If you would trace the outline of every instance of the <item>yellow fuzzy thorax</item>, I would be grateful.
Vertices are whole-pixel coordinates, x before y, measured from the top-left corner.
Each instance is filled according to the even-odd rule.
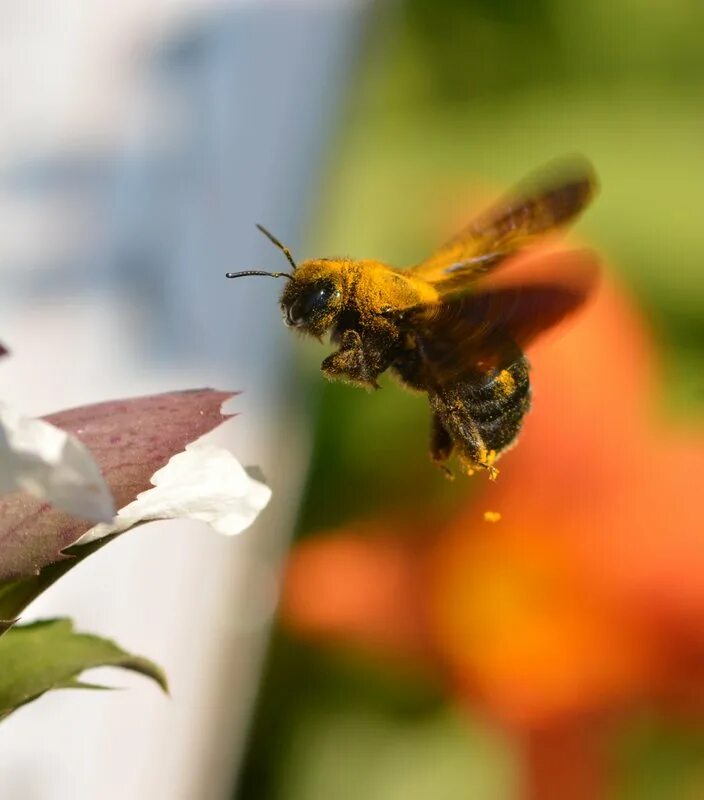
[[[296,280],[308,281],[312,282],[324,279],[333,280],[341,289],[345,304],[350,304],[357,308],[362,316],[369,316],[383,313],[389,310],[401,310],[424,304],[431,304],[438,301],[438,293],[430,284],[423,280],[392,268],[382,262],[373,260],[329,259],[317,259],[301,263],[296,270]]]

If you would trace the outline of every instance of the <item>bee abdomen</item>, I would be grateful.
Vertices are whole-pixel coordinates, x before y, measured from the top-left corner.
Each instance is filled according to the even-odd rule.
[[[466,395],[467,407],[486,448],[499,453],[511,444],[519,432],[523,418],[530,407],[530,386],[527,360],[521,356],[509,366],[487,377],[490,379],[478,384],[468,384]]]

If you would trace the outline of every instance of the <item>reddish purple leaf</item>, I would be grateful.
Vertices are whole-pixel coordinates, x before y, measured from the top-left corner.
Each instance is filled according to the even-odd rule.
[[[5,346],[1,343],[0,344],[0,357],[7,355],[8,355],[9,352]]]
[[[47,421],[76,436],[89,448],[97,461],[112,492],[118,509],[133,501],[139,493],[151,488],[150,477],[189,443],[216,427],[227,418],[219,409],[234,393],[202,389],[107,402],[56,413],[46,417]],[[78,540],[94,523],[76,519],[25,493],[14,493],[0,498],[0,582],[38,574],[43,568],[66,558],[62,551]]]

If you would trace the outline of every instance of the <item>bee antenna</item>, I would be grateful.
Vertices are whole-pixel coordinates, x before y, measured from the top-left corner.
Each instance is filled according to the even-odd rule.
[[[226,273],[226,278],[237,278],[247,276],[268,276],[277,278],[282,277],[289,279],[292,279],[292,275],[288,273],[276,272],[277,273],[258,270],[245,270],[247,271],[231,272]]]
[[[279,249],[283,252],[288,261],[291,265],[294,271],[296,270],[297,266],[289,249],[278,239],[270,232],[259,223],[255,226]]]

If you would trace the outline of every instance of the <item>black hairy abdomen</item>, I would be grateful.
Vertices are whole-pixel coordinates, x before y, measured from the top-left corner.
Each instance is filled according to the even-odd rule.
[[[513,442],[520,430],[523,419],[530,407],[530,385],[527,360],[522,356],[504,369],[470,380],[458,382],[451,390],[456,399],[460,401],[475,424],[486,448],[500,453]],[[506,373],[511,379],[507,390]]]

